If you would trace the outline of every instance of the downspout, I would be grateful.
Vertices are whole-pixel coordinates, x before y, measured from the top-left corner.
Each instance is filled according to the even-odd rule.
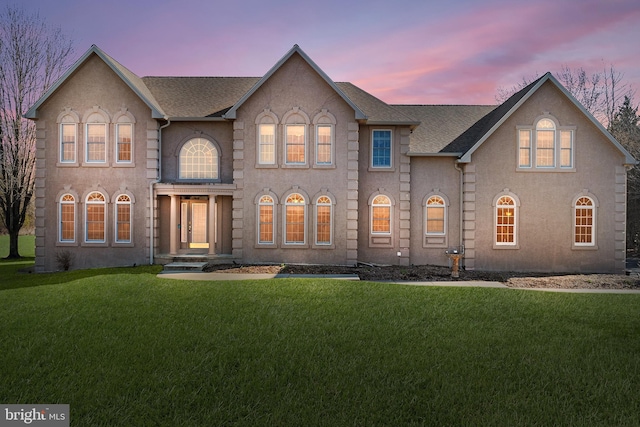
[[[457,161],[455,161],[454,164],[455,169],[460,172],[459,195],[459,245],[462,252],[464,253],[464,248],[463,225],[463,216],[464,208],[463,210],[464,186],[463,188],[464,182],[464,173],[463,169],[459,167]]]
[[[171,124],[171,120],[165,116],[165,120],[167,120],[167,123],[159,128],[158,141],[158,171],[157,178],[149,183],[150,218],[150,265],[154,265],[154,230],[155,226],[154,221],[154,204],[153,189],[154,185],[161,181],[162,173],[162,130],[167,127]]]

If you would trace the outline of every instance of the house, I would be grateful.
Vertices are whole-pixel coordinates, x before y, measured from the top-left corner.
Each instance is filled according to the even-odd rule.
[[[637,162],[548,72],[498,106],[456,105],[389,105],[350,83],[334,82],[296,45],[262,77],[139,77],[93,45],[25,115],[37,123],[36,229],[36,271],[55,271],[60,254],[73,256],[73,268],[82,268],[170,262],[181,255],[199,254],[212,262],[353,264],[361,262],[401,265],[419,264],[448,265],[447,248],[464,250],[463,265],[468,269],[561,272],[623,272],[625,256],[626,172]]]

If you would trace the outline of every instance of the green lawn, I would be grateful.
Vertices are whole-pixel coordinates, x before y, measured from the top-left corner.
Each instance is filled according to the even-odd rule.
[[[35,235],[26,235],[24,236],[19,236],[19,242],[18,246],[20,255],[25,258],[29,258],[33,259],[35,256]],[[0,235],[0,258],[6,258],[9,253],[9,235]]]
[[[640,425],[640,295],[564,294],[502,289],[418,287],[376,283],[302,279],[235,282],[192,282],[156,278],[157,266],[38,275],[14,273],[13,266],[0,264],[0,403],[69,403],[73,426],[199,426],[232,425],[260,426],[483,425],[511,426],[524,425]]]

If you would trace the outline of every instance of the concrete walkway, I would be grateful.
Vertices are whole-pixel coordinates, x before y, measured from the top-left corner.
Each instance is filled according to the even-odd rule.
[[[251,274],[208,272],[162,272],[156,276],[165,279],[190,280],[213,281],[253,280],[268,279],[291,278],[314,278],[359,281],[358,275],[332,275],[328,274],[312,275],[278,274]],[[513,288],[506,286],[503,282],[488,281],[399,281],[397,282],[384,282],[389,283],[411,286],[461,287],[475,287],[508,289],[534,291],[569,293],[620,294],[640,294],[640,290],[622,289],[573,289],[551,288]]]

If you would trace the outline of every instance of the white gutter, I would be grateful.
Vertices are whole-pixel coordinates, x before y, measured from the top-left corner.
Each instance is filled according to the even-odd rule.
[[[463,210],[464,188],[464,174],[463,170],[459,167],[457,162],[454,162],[454,166],[456,170],[460,172],[459,207],[459,245],[463,254],[464,252],[464,247],[463,226],[463,216],[464,208]],[[464,256],[462,259],[464,260]]]
[[[158,141],[158,174],[156,179],[149,184],[150,218],[150,265],[154,265],[154,204],[153,189],[154,185],[161,181],[162,173],[162,130],[167,127],[171,124],[171,120],[166,116],[167,123],[159,128]]]

